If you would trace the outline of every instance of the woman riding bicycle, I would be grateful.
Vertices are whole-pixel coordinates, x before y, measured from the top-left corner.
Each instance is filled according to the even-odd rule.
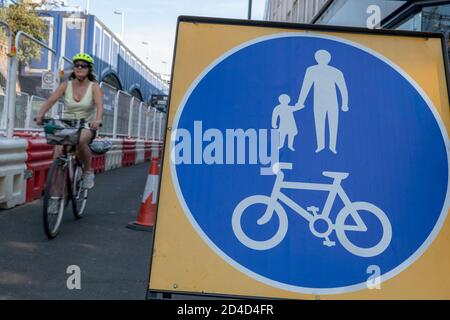
[[[93,73],[94,60],[90,55],[83,53],[78,53],[73,58],[73,71],[68,80],[62,83],[43,105],[36,117],[36,123],[42,126],[44,116],[60,99],[64,94],[64,111],[61,118],[64,119],[76,120],[85,119],[85,127],[81,130],[79,142],[77,149],[77,155],[82,163],[84,169],[83,178],[83,184],[84,188],[89,189],[93,188],[95,175],[91,167],[92,154],[89,145],[95,138],[98,130],[101,125],[104,107],[103,106],[103,93]],[[58,158],[62,151],[62,146],[55,146],[54,158]]]

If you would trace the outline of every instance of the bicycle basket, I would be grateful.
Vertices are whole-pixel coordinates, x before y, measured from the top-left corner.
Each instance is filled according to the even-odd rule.
[[[79,143],[80,129],[72,127],[66,123],[60,120],[56,119],[52,119],[44,126],[44,130],[47,141],[48,144],[53,145],[75,145]]]

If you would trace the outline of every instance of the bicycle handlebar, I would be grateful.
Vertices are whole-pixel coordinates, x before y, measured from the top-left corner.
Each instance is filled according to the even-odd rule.
[[[291,163],[285,163],[281,162],[283,163],[278,163],[279,168],[282,170],[292,170],[293,168],[293,164]]]
[[[48,122],[54,119],[52,118],[43,118],[42,121],[43,124]],[[103,124],[101,123],[100,122],[99,127],[103,127]],[[34,120],[35,123],[37,120],[37,118],[32,119]],[[62,120],[64,120],[63,118]]]
[[[276,175],[279,171],[280,170],[292,170],[293,168],[293,164],[291,163],[286,163],[280,162],[282,163],[275,163],[272,167],[266,168],[261,168],[260,170],[260,174],[263,175]]]

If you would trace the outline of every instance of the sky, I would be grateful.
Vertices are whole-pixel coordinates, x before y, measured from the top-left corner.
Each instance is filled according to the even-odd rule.
[[[172,56],[174,46],[177,16],[182,15],[187,15],[243,19],[247,19],[248,9],[248,0],[126,0],[90,0],[89,11],[100,19],[114,32],[120,35],[121,31],[121,16],[114,14],[114,11],[123,11],[125,19],[124,34],[125,43],[142,61],[147,62],[153,71],[164,74],[171,74]],[[252,19],[262,20],[265,6],[265,0],[253,0]],[[89,0],[66,0],[68,5],[76,6],[84,12]],[[70,10],[78,10],[71,6]],[[148,41],[149,45],[141,44]]]

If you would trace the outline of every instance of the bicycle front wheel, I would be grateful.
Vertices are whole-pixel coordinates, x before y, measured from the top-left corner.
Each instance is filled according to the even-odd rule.
[[[80,164],[75,164],[74,169],[74,175],[72,183],[72,209],[74,215],[76,219],[81,219],[84,215],[87,203],[88,197],[88,189],[83,188],[82,175],[83,177],[83,170]]]
[[[43,206],[43,219],[45,232],[48,238],[52,239],[57,236],[62,219],[67,200],[67,170],[62,161],[56,159],[51,166],[48,174],[46,186],[44,191]]]
[[[271,203],[271,198],[263,195],[254,195],[256,196],[251,196],[241,201],[236,207],[232,216],[232,226],[234,234],[241,243],[251,249],[260,251],[264,250],[268,250],[278,245],[285,237],[288,229],[288,220],[286,212],[278,202]],[[273,236],[266,240],[257,240],[250,237],[244,232],[242,225],[242,217],[248,210],[251,206],[259,205],[261,214],[262,215],[270,204],[272,204],[274,211],[270,220],[264,223],[265,224],[272,221],[273,217],[278,217],[278,227]],[[262,226],[256,219],[253,225],[256,230]]]

